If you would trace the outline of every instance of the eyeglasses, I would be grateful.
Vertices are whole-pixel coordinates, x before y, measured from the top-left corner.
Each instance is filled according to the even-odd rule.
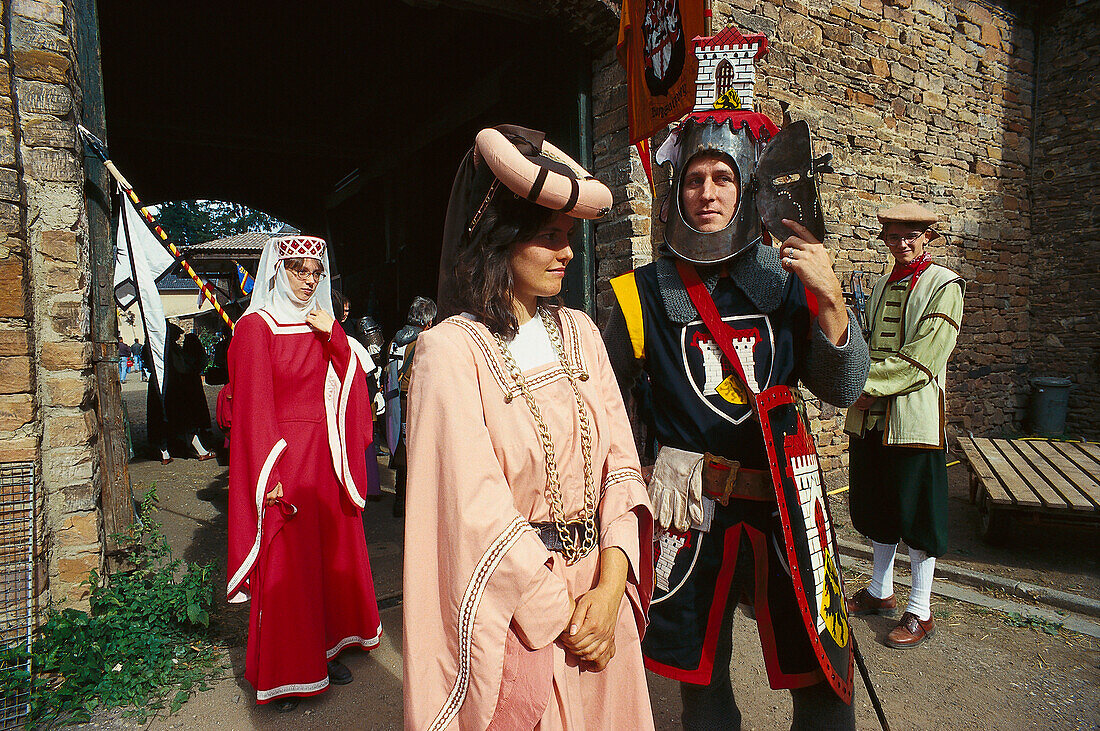
[[[311,281],[319,283],[325,278],[326,274],[324,271],[318,270],[301,270],[287,269],[287,271],[294,275],[296,279],[304,283]]]
[[[924,234],[923,230],[903,235],[897,234],[888,234],[885,238],[885,242],[888,247],[898,247],[904,244],[912,244]]]

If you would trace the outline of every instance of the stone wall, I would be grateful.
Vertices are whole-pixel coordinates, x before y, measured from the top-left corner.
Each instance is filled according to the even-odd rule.
[[[0,309],[0,386],[2,403],[0,442],[0,461],[30,460],[39,462],[38,521],[36,528],[36,591],[41,609],[47,600],[85,601],[87,591],[79,585],[89,570],[101,568],[101,535],[96,486],[97,460],[93,442],[96,433],[89,336],[89,262],[81,160],[77,156],[75,128],[81,98],[76,79],[71,12],[61,0],[11,0],[4,15],[3,67],[0,85],[0,231],[7,237],[0,249],[0,261],[6,285]]]
[[[1097,147],[1097,3],[1076,3],[1050,14],[1021,18],[988,0],[714,0],[717,21],[769,36],[771,53],[760,63],[756,95],[772,118],[780,118],[778,101],[790,101],[793,115],[810,122],[820,152],[833,152],[836,172],[823,180],[830,240],[843,281],[857,268],[876,275],[885,269],[888,254],[875,240],[874,210],[911,196],[940,211],[951,244],[934,254],[969,280],[963,331],[949,371],[949,416],[958,428],[990,434],[1020,426],[1029,374],[1067,374],[1080,385],[1071,402],[1071,429],[1096,435],[1099,418],[1097,272],[1094,257],[1100,214],[1095,182]],[[93,389],[88,228],[83,189],[84,171],[74,130],[82,108],[71,0],[7,0],[0,35],[0,266],[7,285],[0,294],[0,462],[33,461],[39,464],[36,589],[41,599],[83,600],[79,580],[102,563],[96,402]],[[607,278],[649,261],[661,232],[640,160],[627,141],[626,88],[612,49],[614,5],[608,0],[551,0],[554,9],[581,8],[573,17],[593,38],[593,169],[616,193],[614,211],[596,226],[599,313],[604,320],[612,304]],[[812,410],[826,467],[841,475],[846,458],[837,410],[823,407]],[[656,170],[657,201],[668,189],[667,171]]]
[[[1030,227],[1028,181],[1032,106],[1033,40],[1031,27],[993,3],[962,0],[715,0],[716,30],[729,21],[745,32],[766,33],[770,52],[757,66],[757,101],[771,118],[781,120],[779,101],[790,102],[792,117],[809,121],[818,153],[833,152],[835,174],[823,176],[822,193],[837,270],[847,290],[850,274],[858,269],[876,276],[885,270],[889,252],[877,241],[876,210],[912,197],[939,212],[950,245],[932,254],[968,280],[963,330],[949,369],[949,418],[959,428],[991,433],[1013,428],[1022,416],[1028,367],[1029,295],[1033,275],[1028,266]],[[625,76],[610,51],[594,63],[595,173],[612,184],[618,201],[610,217],[596,227],[600,281],[598,301],[604,319],[614,300],[605,279],[651,258],[650,230],[660,235],[639,159],[627,144]],[[812,410],[825,465],[831,469],[847,463],[841,413],[827,405]],[[657,171],[659,200],[667,188],[667,171]]]
[[[1068,377],[1074,384],[1069,403],[1068,433],[1095,439],[1100,437],[1100,273],[1097,262],[1100,245],[1100,103],[1100,5],[1091,1],[1039,18],[1037,97],[1032,175],[1033,237],[1030,265],[1034,283],[1030,299],[1032,362],[1032,374]]]

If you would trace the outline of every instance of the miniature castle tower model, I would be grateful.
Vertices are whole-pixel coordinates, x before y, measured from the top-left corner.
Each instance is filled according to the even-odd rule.
[[[767,53],[767,38],[762,34],[742,35],[736,28],[727,27],[713,37],[696,37],[693,41],[693,51],[698,60],[698,72],[696,86],[696,99],[693,112],[705,112],[713,110],[753,110],[753,91],[755,79],[755,61]]]

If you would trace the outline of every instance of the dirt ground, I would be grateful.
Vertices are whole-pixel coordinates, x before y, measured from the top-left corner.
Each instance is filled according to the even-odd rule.
[[[969,480],[967,464],[963,462],[948,468],[950,491],[949,526],[950,550],[942,559],[947,563],[976,571],[1034,584],[1100,600],[1100,529],[1080,526],[1030,525],[1016,521],[1009,539],[999,546],[990,546],[979,537],[977,507],[969,503]],[[840,538],[871,545],[851,527],[846,492],[831,496],[832,515]],[[961,458],[957,453],[948,456],[949,463]]]
[[[893,729],[1100,729],[1100,641],[1062,630],[1020,623],[1005,615],[934,596],[937,635],[921,647],[907,651],[890,650],[881,642],[894,623],[885,617],[855,618],[852,625]],[[392,494],[386,493],[379,502],[369,502],[363,516],[386,635],[384,647],[372,654],[358,653],[348,658],[357,682],[305,701],[290,717],[254,705],[252,691],[241,677],[247,630],[247,607],[218,601],[213,621],[216,638],[228,648],[229,668],[213,689],[192,699],[173,717],[154,720],[149,728],[400,728],[400,615],[402,522],[390,516]],[[166,467],[149,458],[144,429],[145,386],[132,376],[123,389],[137,452],[130,474],[139,495],[156,484],[160,507],[157,515],[177,552],[189,561],[211,562],[217,571],[216,587],[224,587],[227,532],[227,469],[216,462],[179,458]],[[944,562],[1093,597],[1100,597],[1097,533],[1077,530],[1021,527],[1014,541],[996,548],[983,545],[977,536],[977,512],[968,502],[965,466],[952,467],[951,529],[954,548]],[[789,727],[790,694],[769,690],[754,623],[739,615],[735,628],[734,686],[746,729],[773,729]],[[680,699],[676,683],[650,674],[650,688],[657,728],[679,729]],[[863,730],[879,727],[857,673],[857,726]],[[841,536],[859,542],[848,521],[844,494],[836,496],[832,509]],[[94,728],[135,728],[116,712],[95,719]],[[852,588],[862,586],[868,578],[848,570],[846,580]],[[383,487],[392,489],[392,472],[383,468]],[[212,408],[216,388],[207,390]]]

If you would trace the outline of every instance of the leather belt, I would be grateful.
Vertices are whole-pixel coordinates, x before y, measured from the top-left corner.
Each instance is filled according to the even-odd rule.
[[[531,522],[530,525],[535,529],[546,548],[551,551],[559,553],[564,552],[564,548],[558,528],[558,522]],[[565,522],[565,529],[572,537],[574,542],[577,546],[584,540],[584,521],[578,521]]]
[[[776,500],[770,473],[766,471],[741,468],[739,462],[705,452],[703,459],[702,476],[703,494],[715,500],[724,506],[728,505],[730,498],[743,498],[772,501]]]

